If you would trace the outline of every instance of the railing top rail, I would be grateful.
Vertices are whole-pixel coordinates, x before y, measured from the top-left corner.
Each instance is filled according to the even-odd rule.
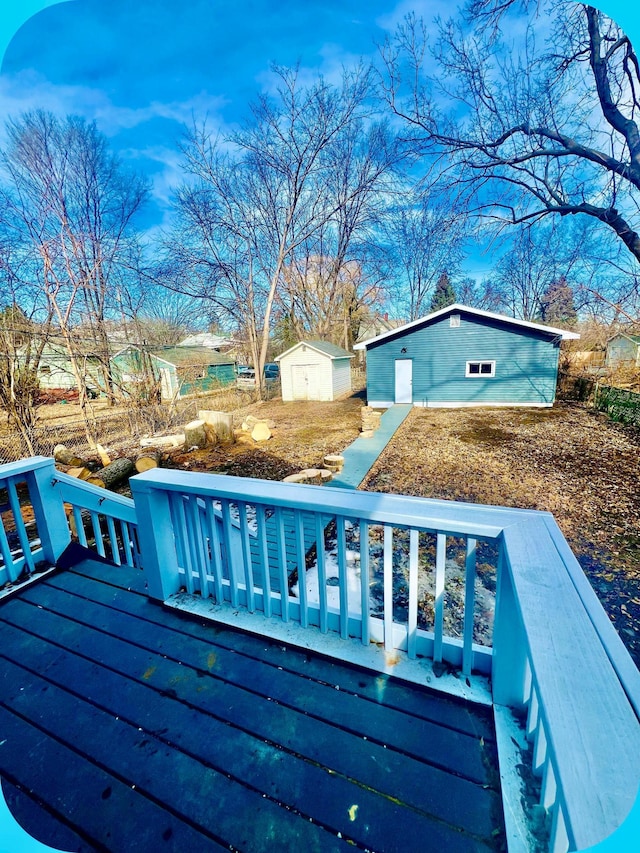
[[[130,498],[114,493],[77,479],[61,472],[56,470],[54,480],[62,495],[63,499],[71,503],[77,503],[80,495],[82,496],[82,506],[87,509],[118,517],[127,522],[136,524],[137,518],[134,501]]]
[[[36,456],[20,460],[15,462],[11,462],[0,465],[0,480],[5,478],[28,473],[34,470],[50,466],[53,461],[50,457]]]
[[[526,522],[506,529],[504,533],[506,559],[516,594],[515,598],[527,639],[531,667],[548,723],[549,747],[560,771],[568,822],[577,849],[582,849],[598,842],[623,822],[632,804],[640,782],[640,725],[618,676],[608,657],[597,626],[590,617],[546,525]]]
[[[358,518],[377,523],[387,523],[405,527],[410,526],[426,530],[437,530],[456,535],[466,535],[489,539],[497,539],[506,525],[516,523],[528,515],[540,515],[520,510],[509,510],[478,505],[378,493],[347,490],[323,486],[293,484],[230,476],[155,469],[133,477],[130,482],[133,492],[156,489],[175,492],[186,492],[230,500],[241,500],[263,504]]]

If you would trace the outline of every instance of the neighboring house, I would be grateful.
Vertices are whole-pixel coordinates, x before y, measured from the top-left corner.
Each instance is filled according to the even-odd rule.
[[[47,342],[44,347],[39,361],[37,374],[40,390],[77,390],[77,384],[70,357],[65,344],[56,342]],[[102,389],[101,374],[101,359],[91,351],[77,354],[77,365],[85,379],[85,385],[89,392],[96,394]]]
[[[150,370],[159,384],[162,399],[169,400],[213,390],[221,386],[233,384],[235,380],[235,364],[233,358],[204,347],[169,347],[144,350],[132,345],[122,350],[112,358],[113,371],[119,384],[124,390],[146,380]]]
[[[283,401],[305,400],[328,401],[334,400],[351,390],[351,379],[350,360],[355,356],[334,344],[322,341],[301,341],[275,359],[279,363],[280,369],[282,396]]]
[[[550,406],[554,403],[557,378],[559,347],[561,340],[580,338],[577,333],[455,304],[356,345],[356,349],[366,351],[368,405],[375,407],[388,407],[395,403],[411,403],[417,406],[436,407],[507,406]]]
[[[619,333],[608,341],[606,347],[605,366],[609,367],[628,366],[633,366],[640,367],[640,335],[628,335],[624,333]]]
[[[359,329],[358,337],[356,343],[361,343],[404,325],[403,320],[389,319],[388,313],[381,314],[376,313],[362,320]]]
[[[199,333],[190,335],[179,343],[178,346],[183,347],[203,347],[221,352],[229,349],[236,345],[233,340],[211,333]]]

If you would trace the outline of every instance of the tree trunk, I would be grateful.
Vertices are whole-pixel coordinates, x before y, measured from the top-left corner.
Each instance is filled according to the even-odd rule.
[[[94,477],[102,482],[107,489],[112,489],[132,474],[134,470],[134,465],[132,461],[126,457],[122,457],[115,460],[105,467],[95,473]]]
[[[205,426],[210,426],[215,436],[221,443],[230,443],[234,442],[235,438],[233,430],[233,417],[231,413],[208,410],[200,410],[197,417],[204,422]]]
[[[202,420],[195,420],[185,425],[184,430],[185,439],[184,444],[185,448],[190,448],[194,446],[200,448],[207,446],[208,443],[205,428],[205,422]]]

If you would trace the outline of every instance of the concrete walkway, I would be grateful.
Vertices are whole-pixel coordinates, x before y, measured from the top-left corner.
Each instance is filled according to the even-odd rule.
[[[329,484],[332,487],[356,489],[363,480],[377,459],[399,427],[408,415],[412,408],[410,404],[404,405],[393,405],[382,414],[380,426],[370,438],[359,437],[340,454],[344,457],[344,466],[342,472],[331,480]]]

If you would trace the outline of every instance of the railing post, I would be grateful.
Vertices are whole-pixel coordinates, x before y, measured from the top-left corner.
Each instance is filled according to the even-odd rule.
[[[504,541],[501,541],[497,574],[497,585],[493,640],[492,671],[492,691],[494,703],[515,709],[522,709],[526,703],[525,688],[527,677],[527,656],[526,641],[514,589]]]
[[[136,509],[138,537],[141,563],[148,584],[148,593],[151,597],[164,601],[179,590],[182,584],[179,573],[179,567],[168,493],[160,488],[155,488],[143,480],[144,474],[130,478],[130,485]]]
[[[54,460],[50,459],[47,463],[35,468],[27,474],[25,478],[28,484],[30,499],[42,548],[44,558],[50,563],[54,565],[71,540],[71,536],[68,521],[65,513],[63,500],[55,486],[55,476],[56,472]]]

